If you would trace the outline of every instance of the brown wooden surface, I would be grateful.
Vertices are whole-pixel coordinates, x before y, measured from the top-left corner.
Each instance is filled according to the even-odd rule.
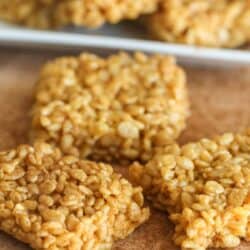
[[[205,136],[211,136],[217,133],[228,131],[236,131],[244,128],[250,125],[250,65],[248,69],[229,69],[225,70],[215,69],[187,69],[189,83],[190,97],[192,105],[192,115],[189,120],[187,128],[180,139],[181,143],[198,139]],[[16,50],[12,52],[0,49],[0,150],[8,149],[22,143],[28,143],[27,134],[29,126],[29,113],[32,102],[32,96],[34,83],[36,79],[39,68],[45,61],[58,55],[52,53],[24,52]],[[167,219],[167,215],[153,210],[150,220],[125,240],[117,242],[114,246],[113,250],[174,250],[176,249],[171,241],[172,226]],[[4,234],[0,234],[0,250],[28,250],[28,247],[14,240],[10,237]],[[237,249],[245,250],[250,249],[250,244],[244,243]]]

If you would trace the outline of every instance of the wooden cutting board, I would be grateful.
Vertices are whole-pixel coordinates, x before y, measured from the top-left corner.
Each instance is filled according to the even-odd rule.
[[[189,141],[193,141],[205,136],[211,136],[217,133],[240,130],[250,125],[250,65],[248,69],[228,69],[224,70],[216,69],[187,69],[190,95],[190,99],[192,104],[192,114],[188,122],[187,128],[180,139],[180,143],[184,143]],[[8,149],[22,143],[28,143],[27,134],[29,127],[29,113],[32,102],[33,87],[40,67],[45,61],[58,55],[50,53],[26,52],[17,50],[13,51],[0,50],[0,150]],[[143,225],[130,236],[126,239],[118,242],[114,245],[113,250],[174,250],[178,249],[172,244],[171,237],[173,227],[167,218],[166,214],[156,211],[152,211],[152,215],[149,221]],[[29,250],[27,246],[18,242],[5,234],[0,234],[0,250]],[[250,249],[250,244],[244,243],[236,249],[245,250]],[[126,169],[117,169],[126,172]]]

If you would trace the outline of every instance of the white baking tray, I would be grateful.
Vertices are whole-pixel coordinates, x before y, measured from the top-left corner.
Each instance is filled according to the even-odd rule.
[[[68,49],[82,51],[89,49],[96,50],[104,52],[112,50],[141,51],[148,53],[154,53],[167,54],[176,56],[179,62],[192,65],[211,66],[250,66],[250,50],[244,49],[231,50],[227,49],[220,49],[202,48],[193,46],[179,45],[160,42],[149,40],[148,39],[143,28],[133,23],[126,22],[122,24],[111,26],[112,25],[107,25],[100,29],[96,30],[90,30],[82,28],[69,28],[58,31],[42,31],[27,29],[5,24],[0,22],[0,45],[7,46],[23,47],[41,49]]]

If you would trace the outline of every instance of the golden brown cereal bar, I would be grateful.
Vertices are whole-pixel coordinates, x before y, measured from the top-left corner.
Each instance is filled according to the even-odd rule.
[[[57,26],[72,24],[94,28],[100,27],[102,25],[106,22],[113,24],[115,24],[124,19],[128,19],[133,20],[139,17],[140,15],[154,12],[157,8],[159,0],[101,0],[73,0],[71,1],[62,1],[57,4],[54,17]]]
[[[62,156],[59,150],[54,148],[47,144],[38,143],[33,147],[24,144],[16,149],[0,153],[0,229],[20,240],[28,244],[33,248],[39,250],[97,250],[110,249],[113,242],[118,239],[124,238],[149,217],[149,210],[143,207],[143,198],[141,188],[133,188],[131,184],[113,171],[111,165],[80,160],[73,156]]]
[[[10,0],[12,1],[6,0],[0,0],[0,19],[10,22],[19,24],[31,27],[35,27],[45,29],[55,26],[52,16],[54,5],[56,0]]]
[[[133,164],[130,168],[130,174],[133,181],[138,185],[142,186],[146,195],[152,202],[154,206],[168,212],[170,218],[175,225],[174,242],[183,249],[198,250],[203,250],[209,247],[221,248],[238,246],[241,239],[250,240],[250,146],[250,128],[246,133],[238,134],[225,134],[212,140],[208,139],[203,139],[198,142],[187,144],[181,147],[177,145],[171,145],[162,150],[150,161],[144,166],[137,163]]]
[[[106,22],[113,23],[117,23],[124,19],[135,19],[142,14],[151,13],[156,10],[157,6],[158,0],[119,0],[121,1],[113,0],[39,0],[0,0],[0,18],[16,23],[28,26],[40,28],[50,28],[59,27],[72,24],[94,28],[96,28],[102,25]]]
[[[48,142],[60,147],[64,153],[68,153],[85,158],[108,161],[117,160],[132,160],[136,159],[143,160],[148,160],[151,156],[155,147],[162,146],[176,138],[185,126],[185,121],[188,114],[188,105],[185,73],[175,63],[174,58],[157,55],[151,57],[137,52],[133,57],[123,52],[109,57],[105,59],[91,54],[83,54],[78,57],[69,57],[58,59],[47,64],[42,70],[37,86],[33,111],[32,140],[40,140]]]
[[[151,33],[155,38],[169,42],[173,42],[189,44],[193,44],[201,46],[216,47],[236,47],[244,44],[250,41],[250,0],[162,0],[160,4],[159,10],[148,17],[145,23]]]

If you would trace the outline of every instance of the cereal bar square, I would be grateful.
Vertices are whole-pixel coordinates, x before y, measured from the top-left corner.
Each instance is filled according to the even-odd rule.
[[[155,38],[169,42],[173,42],[189,44],[201,46],[214,47],[237,47],[250,42],[250,0],[165,0],[160,3],[160,9],[145,19],[145,24],[149,31]]]
[[[238,134],[225,134],[214,139],[203,139],[196,143],[190,143],[181,147],[177,145],[170,145],[160,152],[149,162],[144,166],[138,163],[133,164],[130,168],[131,179],[137,184],[142,186],[146,195],[152,202],[154,206],[169,213],[169,217],[175,225],[174,242],[184,250],[188,249],[197,250],[204,250],[209,247],[222,248],[228,247],[229,248],[238,246],[241,239],[250,240],[250,128],[246,133]]]
[[[50,28],[55,28],[63,26],[72,25],[84,26],[92,28],[97,28],[107,22],[114,24],[124,19],[134,19],[143,14],[151,13],[156,10],[157,6],[159,0],[119,0],[121,1],[113,0],[49,0],[0,0],[0,18],[12,22],[27,26],[45,29]]]
[[[159,55],[147,56],[141,53],[137,53],[133,56],[123,53],[110,56],[105,59],[92,54],[83,54],[78,57],[65,57],[48,63],[42,70],[37,85],[35,97],[35,104],[33,109],[32,136],[32,141],[38,140],[47,142],[60,147],[63,152],[73,154],[80,157],[110,162],[115,160],[119,162],[138,159],[144,161],[150,159],[155,147],[162,146],[175,139],[185,127],[185,122],[189,112],[185,74],[182,69],[177,66],[173,58]]]
[[[62,156],[61,152],[47,144],[38,143],[33,147],[24,144],[15,149],[0,153],[0,229],[38,250],[98,250],[111,249],[112,244],[115,240],[124,238],[149,217],[149,210],[143,207],[143,197],[141,188],[133,188],[131,184],[113,171],[112,167],[103,163],[97,164],[93,162],[80,160],[73,156]]]

